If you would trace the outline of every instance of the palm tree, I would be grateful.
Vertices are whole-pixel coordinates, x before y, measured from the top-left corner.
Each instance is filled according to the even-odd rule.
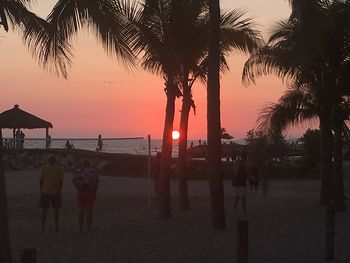
[[[198,13],[189,13],[192,19],[182,19],[189,22],[186,23],[186,30],[185,37],[179,37],[180,41],[180,61],[182,69],[181,84],[183,95],[180,123],[179,160],[179,189],[180,209],[189,209],[189,204],[187,192],[187,175],[186,171],[187,161],[187,139],[189,114],[192,107],[195,113],[195,105],[192,96],[192,86],[199,77],[205,84],[208,71],[207,67],[208,61],[209,13],[205,11],[205,4],[201,9],[195,9]],[[236,10],[228,12],[223,12],[220,17],[220,70],[222,73],[229,69],[226,61],[226,57],[230,51],[237,49],[244,52],[251,52],[259,46],[260,42],[260,37],[258,31],[254,30],[251,19],[243,19],[244,13]]]
[[[308,87],[304,86],[291,86],[284,94],[277,103],[273,103],[267,106],[262,110],[258,120],[258,128],[267,134],[279,134],[289,127],[297,124],[314,120],[319,120],[319,114],[321,106]],[[333,115],[332,124],[334,135],[334,145],[333,149],[334,159],[334,186],[335,204],[338,211],[345,211],[343,180],[342,163],[343,162],[342,149],[343,134],[347,132],[348,128],[346,122],[348,119],[350,111],[350,105],[347,97],[343,97],[337,108],[341,111]],[[340,166],[339,171],[335,168]]]
[[[23,43],[28,46],[29,50],[38,61],[40,65],[49,70],[53,70],[66,77],[66,65],[69,65],[70,61],[70,46],[65,40],[60,37],[60,32],[58,32],[56,38],[54,39],[49,35],[52,30],[51,25],[44,20],[38,17],[27,9],[31,1],[17,0],[0,0],[0,28],[2,27],[7,33],[10,28],[20,29],[18,30],[23,33]],[[2,149],[2,144],[1,142],[0,149],[0,248],[0,262],[7,263],[11,263],[12,261],[9,233],[7,206],[7,201],[5,177]],[[51,52],[45,52],[42,48],[43,44],[51,45]],[[0,130],[0,143],[2,140],[2,134]],[[52,45],[53,41],[56,44]]]
[[[318,115],[320,123],[321,143],[321,191],[320,198],[321,204],[327,204],[326,244],[325,259],[329,260],[334,257],[334,211],[333,206],[335,198],[334,184],[338,184],[339,176],[333,177],[332,151],[334,146],[332,133],[333,115],[341,113],[337,109],[341,96],[348,93],[348,89],[341,80],[344,75],[340,74],[349,62],[349,24],[348,3],[343,1],[313,1],[293,0],[292,16],[287,22],[281,23],[278,31],[270,38],[269,45],[261,50],[248,60],[243,76],[251,80],[260,75],[275,73],[283,78],[290,77],[298,86],[307,85],[317,100],[319,107]],[[341,117],[337,116],[337,133],[340,133],[339,125]],[[341,158],[339,150],[340,146],[338,142],[337,149],[337,157]],[[337,22],[339,17],[343,20],[341,24]],[[343,33],[337,34],[338,29]],[[337,43],[337,39],[342,41]],[[338,39],[339,34],[342,38]]]
[[[178,59],[178,54],[176,48],[176,39],[174,36],[174,32],[181,20],[175,18],[181,17],[181,11],[184,11],[177,5],[179,1],[163,0],[146,0],[141,12],[137,12],[136,9],[131,13],[130,18],[136,28],[132,38],[134,51],[141,52],[142,57],[141,59],[143,68],[155,74],[162,76],[165,82],[165,92],[167,100],[163,134],[162,147],[160,179],[160,216],[165,217],[171,217],[170,182],[170,169],[172,149],[172,134],[175,109],[175,99],[181,96],[181,92],[179,88],[179,73],[180,69]]]
[[[223,229],[226,227],[224,206],[224,198],[223,179],[221,163],[221,137],[220,110],[220,78],[219,74],[220,64],[220,5],[219,0],[210,0],[209,3],[210,27],[210,36],[208,60],[208,73],[207,96],[207,117],[208,121],[207,125],[208,139],[208,171],[210,178],[209,186],[210,186],[211,209],[212,213],[212,224],[215,229]]]
[[[328,5],[328,1],[302,2],[307,8],[302,7],[294,8],[290,19],[286,22],[281,22],[276,33],[271,36],[269,44],[248,60],[245,67],[244,74],[244,80],[253,81],[256,76],[274,73],[283,78],[291,78],[300,85],[306,84],[312,88],[312,92],[322,107],[320,107],[319,115],[321,135],[321,157],[322,161],[321,176],[322,180],[321,193],[321,204],[327,204],[333,194],[332,163],[332,150],[333,146],[332,125],[332,112],[337,101],[341,94],[337,90],[336,79],[339,79],[339,74],[335,74],[336,70],[339,66],[335,62],[332,56],[335,52],[330,52],[334,28],[334,16],[331,16],[329,11],[334,6]],[[306,16],[304,10],[312,10],[315,19],[305,18],[298,18]],[[344,59],[336,62],[341,63],[347,60]]]

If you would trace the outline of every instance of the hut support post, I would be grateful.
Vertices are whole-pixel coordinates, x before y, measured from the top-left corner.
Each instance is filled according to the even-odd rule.
[[[12,139],[13,145],[13,149],[17,148],[16,147],[16,131],[14,127],[13,130],[13,141]]]
[[[48,140],[49,136],[49,129],[47,126],[46,131],[46,149],[50,148],[49,147],[49,138]]]

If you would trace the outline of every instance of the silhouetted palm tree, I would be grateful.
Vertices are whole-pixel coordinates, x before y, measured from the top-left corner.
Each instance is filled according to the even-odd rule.
[[[180,123],[179,158],[179,185],[180,209],[189,209],[189,204],[187,192],[187,175],[186,171],[187,159],[187,139],[189,114],[192,107],[195,112],[195,105],[192,96],[192,87],[195,81],[199,78],[202,82],[206,83],[208,68],[209,28],[209,14],[206,10],[206,3],[204,1],[201,9],[192,8],[198,12],[193,13],[189,13],[190,20],[182,17],[182,21],[186,22],[186,26],[182,26],[187,29],[182,31],[183,33],[177,38],[180,44],[179,49],[181,68],[182,66],[181,79],[181,85],[183,96]],[[225,72],[228,68],[226,57],[230,51],[237,49],[244,52],[251,52],[257,48],[261,42],[259,32],[253,28],[254,26],[251,19],[243,19],[244,13],[236,10],[228,12],[222,12],[220,19],[220,69],[221,73]],[[187,7],[187,11],[192,9]]]
[[[258,121],[258,128],[268,134],[279,134],[288,127],[296,125],[303,122],[307,122],[312,120],[319,119],[320,106],[316,97],[311,93],[310,89],[305,86],[300,87],[296,86],[293,86],[287,90],[277,103],[273,103],[265,107],[261,112]],[[346,122],[348,120],[350,111],[350,105],[347,97],[344,96],[338,108],[342,111],[332,116],[332,124],[335,140],[340,140],[340,142],[334,144],[334,148],[333,152],[334,156],[334,177],[335,183],[334,187],[335,195],[335,204],[338,211],[345,211],[343,179],[342,164],[343,161],[342,148],[343,134],[347,133],[348,129]],[[338,123],[339,117],[341,118],[341,126],[340,131]],[[340,166],[341,171],[336,169],[337,166]],[[335,139],[337,135],[339,138]],[[337,154],[339,151],[341,154]]]
[[[220,5],[219,0],[209,0],[210,26],[210,36],[208,62],[208,76],[207,99],[207,117],[208,121],[207,125],[208,139],[208,171],[210,178],[209,180],[212,216],[212,224],[215,229],[223,229],[226,227],[224,206],[224,200],[223,177],[221,163],[221,137],[220,108],[220,78],[219,74],[220,64]]]
[[[336,27],[341,32],[349,26],[344,22],[342,29],[335,26],[337,20],[340,16],[333,13],[339,8],[324,1],[302,1],[303,5],[293,9],[292,15],[289,21],[280,23],[279,28],[276,32],[270,39],[269,44],[248,60],[245,67],[244,74],[244,79],[253,80],[256,76],[274,73],[283,78],[292,78],[299,85],[307,84],[311,88],[314,95],[321,107],[319,113],[321,136],[321,149],[322,167],[321,172],[322,176],[321,199],[322,204],[328,203],[333,192],[332,163],[332,150],[333,146],[332,125],[332,117],[335,107],[339,102],[341,95],[345,93],[344,86],[340,89],[341,77],[345,74],[340,74],[340,69],[345,70],[348,55],[347,40],[340,42],[346,52],[341,52],[341,56],[337,55],[342,48],[334,46],[333,42],[340,43],[333,40],[337,33]],[[313,20],[305,14],[305,10],[313,14]]]
[[[280,24],[279,30],[271,37],[268,45],[248,60],[244,72],[244,77],[251,80],[260,75],[274,73],[283,78],[291,78],[298,86],[307,85],[320,106],[318,114],[320,123],[321,143],[321,175],[322,181],[320,199],[322,205],[327,204],[329,213],[327,218],[326,235],[326,248],[325,259],[332,259],[334,255],[334,222],[333,204],[336,196],[334,185],[339,184],[341,169],[341,162],[337,162],[334,166],[334,177],[333,173],[332,152],[334,145],[331,125],[335,123],[338,141],[336,147],[336,154],[339,161],[341,157],[341,121],[343,117],[339,116],[340,112],[336,105],[340,105],[342,95],[349,95],[348,85],[344,86],[346,82],[342,80],[345,75],[341,73],[348,69],[349,57],[349,3],[342,1],[316,1],[294,0],[292,4],[292,14],[289,20]]]
[[[170,182],[170,169],[172,149],[172,134],[175,109],[175,99],[181,96],[181,92],[179,88],[179,75],[180,69],[176,47],[176,40],[174,36],[174,31],[177,27],[180,20],[182,9],[177,6],[180,2],[169,0],[146,0],[140,12],[134,11],[130,18],[135,27],[135,33],[133,36],[133,47],[137,52],[141,52],[142,57],[141,59],[143,68],[155,74],[161,75],[164,79],[165,88],[164,89],[167,99],[164,126],[162,145],[160,180],[160,215],[163,217],[171,217]]]
[[[23,33],[23,43],[28,46],[29,50],[38,61],[40,65],[49,70],[54,70],[59,74],[66,75],[66,66],[70,61],[70,46],[65,40],[61,38],[59,32],[56,37],[54,46],[52,46],[50,52],[45,52],[42,48],[44,43],[45,44],[51,45],[53,40],[50,36],[50,33],[53,29],[51,25],[28,10],[27,8],[31,1],[15,0],[0,0],[0,29],[3,28],[7,33],[10,28],[19,29],[19,31]],[[11,263],[12,261],[9,234],[7,207],[7,201],[4,166],[2,152],[2,135],[0,130],[0,217],[0,262],[5,263]]]

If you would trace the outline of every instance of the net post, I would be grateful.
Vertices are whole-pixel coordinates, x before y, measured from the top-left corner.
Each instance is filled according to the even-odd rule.
[[[151,136],[150,134],[147,136],[148,140],[148,207],[151,208]]]

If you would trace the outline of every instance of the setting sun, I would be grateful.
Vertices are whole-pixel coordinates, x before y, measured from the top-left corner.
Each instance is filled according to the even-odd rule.
[[[176,130],[173,130],[172,133],[172,139],[175,140],[179,139],[180,135],[180,132]]]

